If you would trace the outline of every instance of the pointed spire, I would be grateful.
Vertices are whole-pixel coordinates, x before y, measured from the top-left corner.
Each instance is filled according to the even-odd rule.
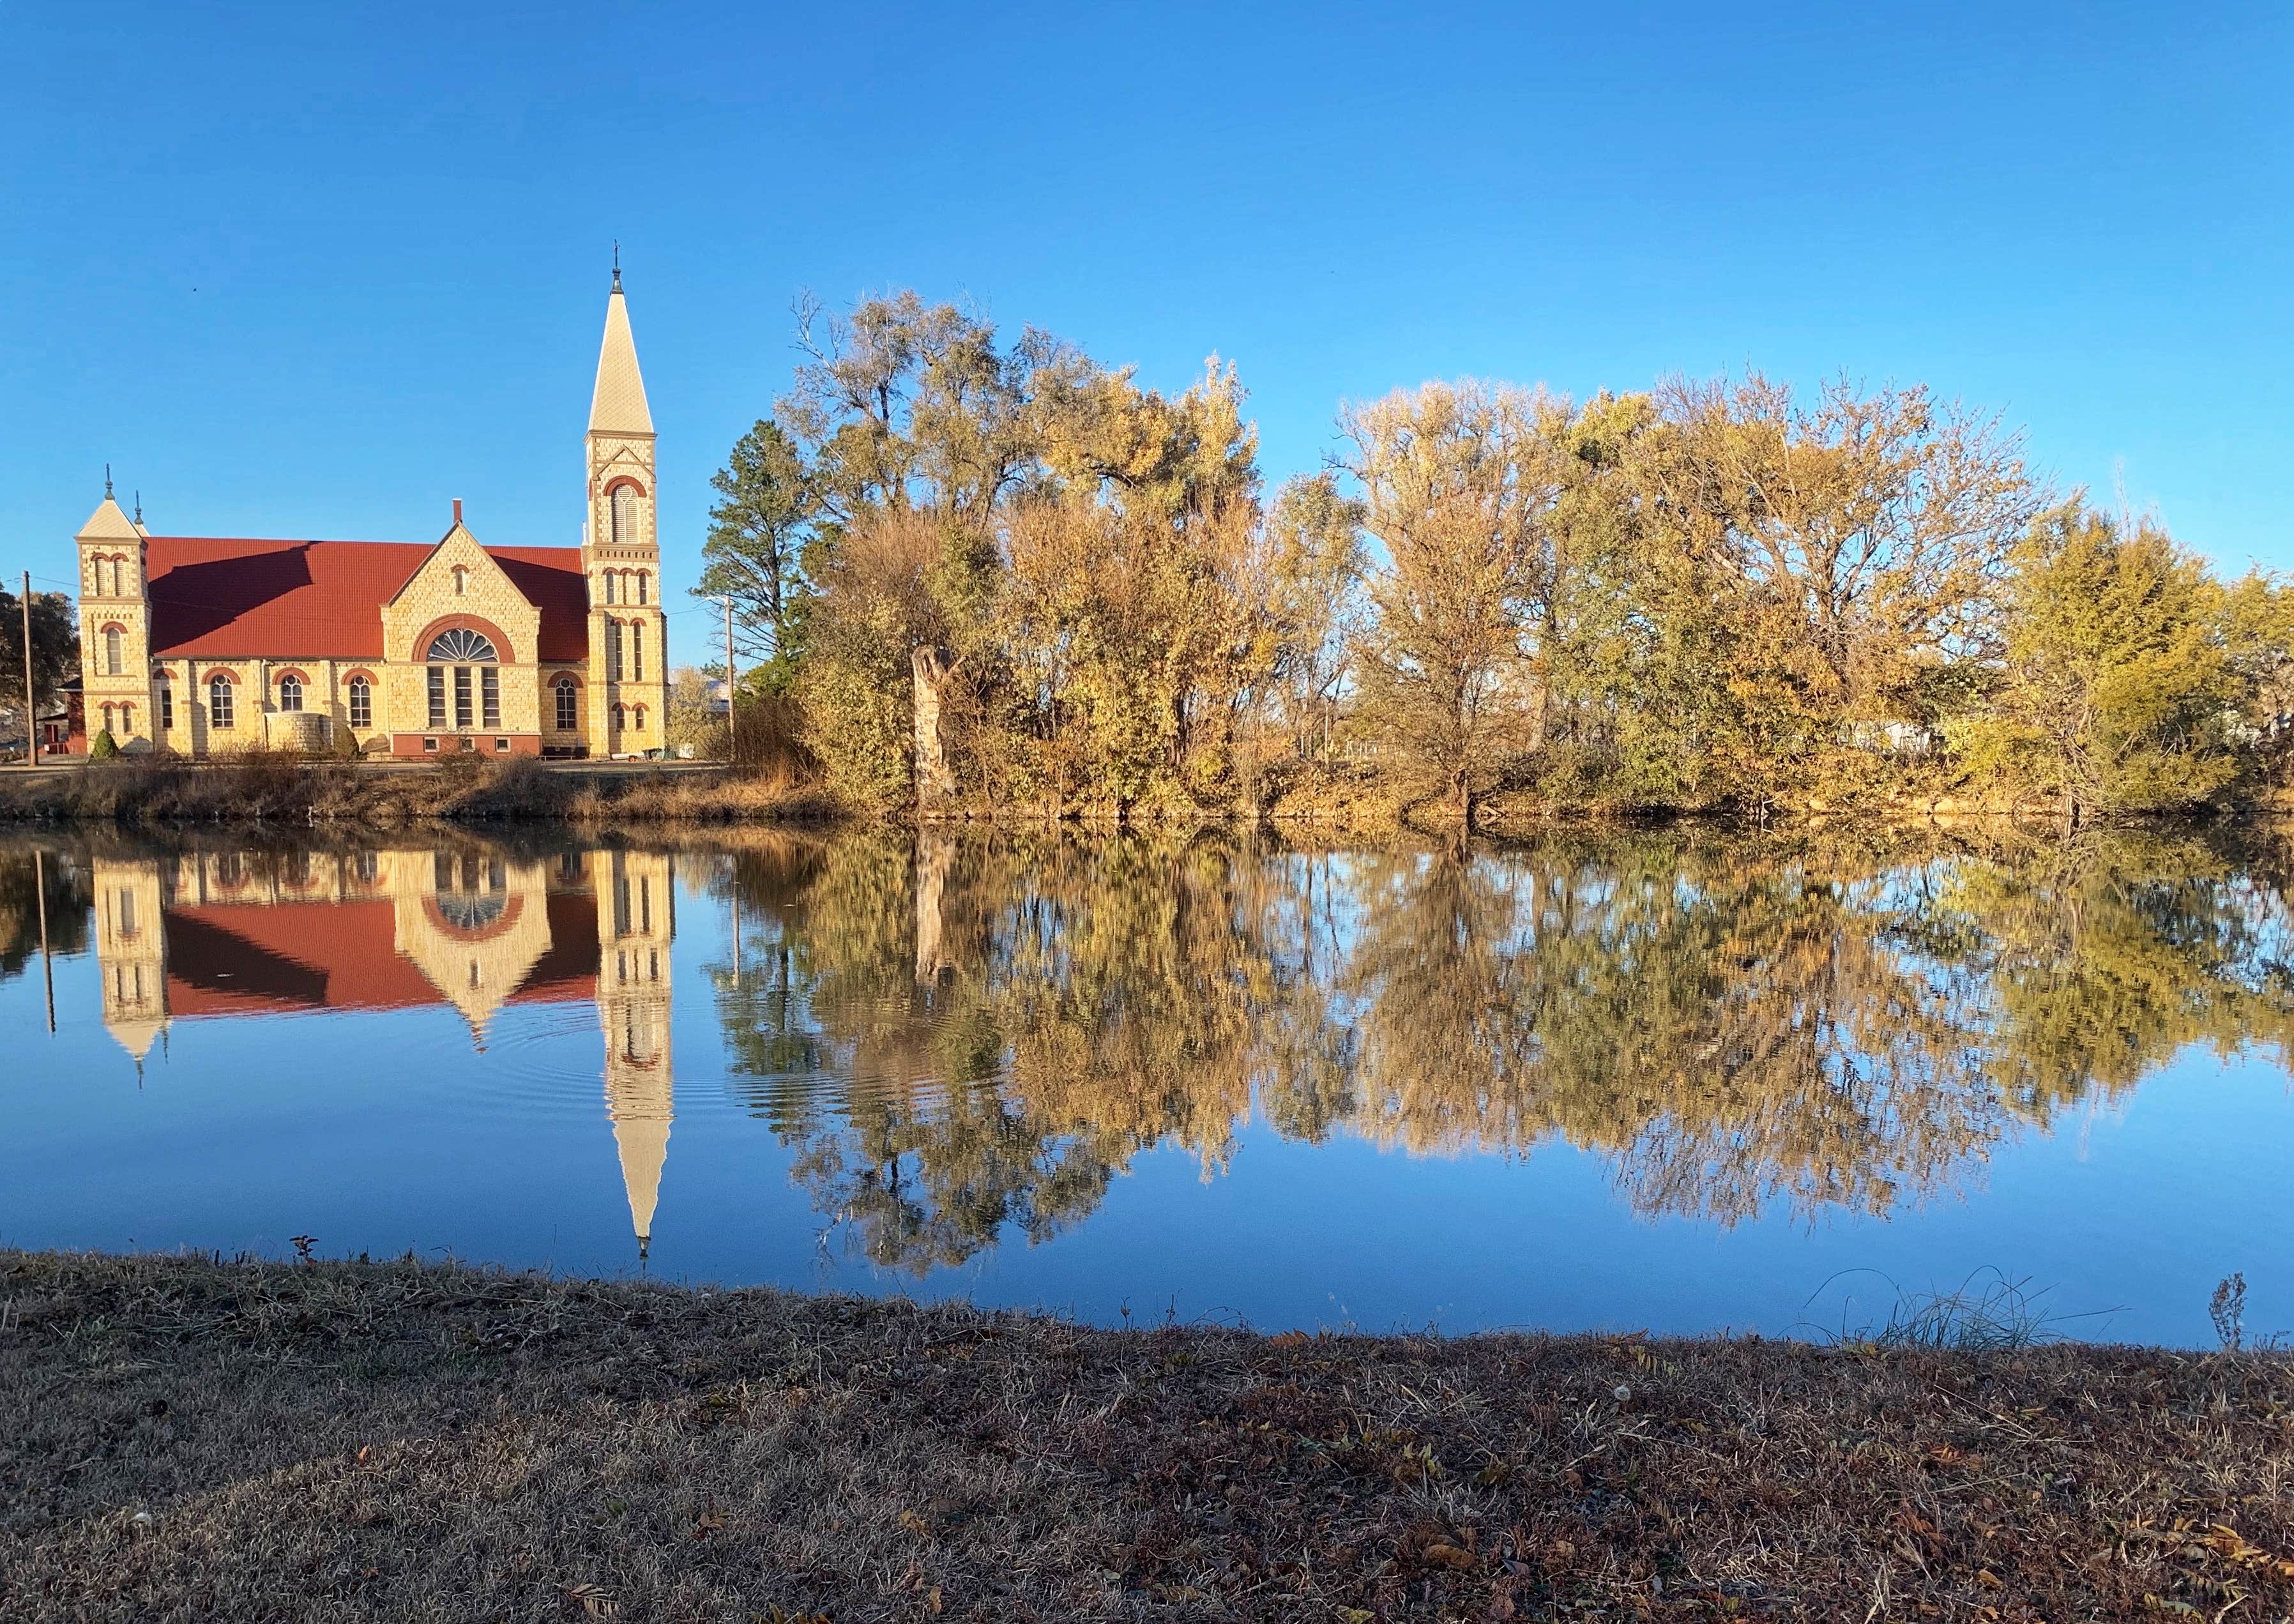
[[[651,434],[654,431],[619,276],[618,254],[616,246],[614,280],[609,296],[605,329],[595,382],[589,432]]]
[[[108,500],[113,497],[113,481],[110,465],[107,462],[105,466],[105,496]],[[615,284],[618,285],[618,278]]]
[[[116,502],[108,482],[104,498],[77,533],[77,540],[139,541],[142,533]]]
[[[665,1074],[644,1071],[626,1072],[614,1066],[609,1054],[606,1100],[632,1223],[642,1257],[649,1246],[673,1118],[671,1083]]]

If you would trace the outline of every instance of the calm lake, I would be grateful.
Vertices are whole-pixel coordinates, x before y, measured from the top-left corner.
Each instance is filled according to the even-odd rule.
[[[1256,1327],[1834,1331],[1882,1320],[1898,1293],[2024,1279],[2070,1336],[2209,1344],[2208,1295],[2233,1270],[2251,1282],[2249,1334],[2294,1327],[2294,913],[2289,848],[2266,835],[1751,837],[1674,831],[1574,835],[1472,851],[1297,849],[1273,839],[866,832],[606,840],[566,832],[256,845],[208,837],[161,847],[109,834],[0,840],[0,1244],[111,1248],[419,1253],[586,1273],[967,1298],[1115,1321],[1241,1318]]]

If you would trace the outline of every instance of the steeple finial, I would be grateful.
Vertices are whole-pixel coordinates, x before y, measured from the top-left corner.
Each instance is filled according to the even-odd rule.
[[[613,245],[613,264],[612,290],[615,292],[621,291],[621,270],[619,264],[618,240],[614,240]]]
[[[134,518],[136,524],[140,527],[142,523],[142,519],[140,499],[140,489],[134,494]]]
[[[105,468],[106,498],[110,499],[113,495],[113,482],[110,466],[107,461]]]

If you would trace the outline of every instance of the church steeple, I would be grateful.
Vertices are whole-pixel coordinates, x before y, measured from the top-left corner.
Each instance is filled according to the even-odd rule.
[[[652,435],[654,431],[617,266],[614,272],[594,386],[589,427],[590,434]]]
[[[582,559],[589,587],[589,662],[586,710],[579,723],[591,756],[637,756],[663,750],[668,668],[655,503],[655,439],[616,262],[585,439],[588,485]]]

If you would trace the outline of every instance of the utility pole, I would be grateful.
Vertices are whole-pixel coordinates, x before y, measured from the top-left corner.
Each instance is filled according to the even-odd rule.
[[[30,610],[30,577],[27,570],[22,576],[22,594],[20,601],[25,673],[27,768],[35,768],[38,766],[37,722]]]
[[[738,762],[737,735],[737,708],[735,687],[733,605],[729,594],[724,599],[725,678],[728,703],[728,756],[734,764]]]
[[[49,935],[45,905],[45,866],[43,851],[37,845],[34,850],[37,908],[38,915],[40,947],[45,990],[47,1030],[53,1035],[56,1028]]]

